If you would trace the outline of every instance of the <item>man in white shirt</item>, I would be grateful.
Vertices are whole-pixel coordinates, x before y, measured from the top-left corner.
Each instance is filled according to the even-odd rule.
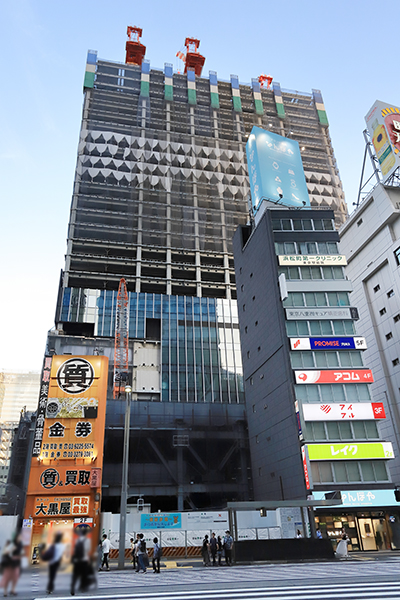
[[[109,567],[108,559],[111,546],[111,544],[105,533],[102,537],[103,537],[102,547],[103,553],[103,557],[101,567],[105,566],[108,572],[110,570]]]

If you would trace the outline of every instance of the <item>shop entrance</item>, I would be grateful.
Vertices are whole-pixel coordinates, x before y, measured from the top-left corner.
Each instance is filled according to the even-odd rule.
[[[370,517],[372,518],[358,517],[358,524],[360,535],[361,545],[361,549],[365,551],[372,550],[385,550],[391,548],[387,522],[384,518]]]

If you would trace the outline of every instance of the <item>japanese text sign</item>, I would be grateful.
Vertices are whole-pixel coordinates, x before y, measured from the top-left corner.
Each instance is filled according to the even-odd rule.
[[[368,369],[354,369],[344,370],[339,369],[335,370],[327,370],[299,371],[295,371],[295,376],[296,384],[332,384],[336,383],[340,384],[347,383],[373,383],[374,381],[372,371]]]
[[[279,266],[316,266],[320,265],[327,266],[343,266],[347,265],[347,261],[345,256],[336,254],[337,255],[278,255]]]
[[[181,528],[181,513],[150,513],[148,514],[141,514],[141,529],[162,529]]]
[[[371,443],[349,442],[348,443],[332,444],[307,444],[309,460],[350,460],[373,459],[390,459],[394,458],[393,448],[391,442],[375,442]]]
[[[329,421],[352,420],[362,420],[385,419],[386,415],[383,403],[359,403],[354,403],[310,404],[303,403],[302,408],[305,421]]]

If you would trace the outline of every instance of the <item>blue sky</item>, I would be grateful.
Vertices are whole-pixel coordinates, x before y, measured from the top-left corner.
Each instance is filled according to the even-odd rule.
[[[47,332],[52,327],[60,272],[63,267],[70,205],[82,107],[82,88],[87,49],[97,50],[99,58],[123,62],[127,24],[143,27],[142,41],[147,47],[146,57],[156,69],[168,61],[178,67],[176,52],[182,49],[185,37],[198,37],[201,41],[200,50],[206,58],[203,74],[216,70],[220,79],[227,79],[234,73],[243,84],[263,73],[269,73],[286,89],[309,92],[313,89],[321,89],[330,124],[330,133],[349,208],[356,202],[364,149],[364,116],[376,98],[400,106],[400,96],[396,40],[398,3],[388,0],[380,11],[378,2],[314,0],[274,2],[254,0],[250,2],[200,0],[196,3],[150,0],[141,3],[121,1],[69,2],[16,0],[3,5],[0,47],[2,59],[2,92],[0,96],[0,245],[1,252],[0,265],[0,369],[40,370]]]

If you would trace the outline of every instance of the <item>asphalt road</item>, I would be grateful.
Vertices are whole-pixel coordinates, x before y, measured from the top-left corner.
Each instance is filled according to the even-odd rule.
[[[400,555],[390,554],[384,557],[359,557],[344,561],[295,563],[289,564],[259,564],[244,566],[205,568],[184,563],[165,561],[160,574],[154,574],[150,568],[146,573],[135,573],[131,568],[124,571],[99,572],[97,588],[83,594],[76,593],[75,599],[95,599],[114,598],[118,600],[127,600],[139,598],[145,600],[248,600],[329,600],[400,599]],[[17,588],[19,598],[34,599],[48,598],[45,592],[47,578],[46,569],[35,568],[22,575]],[[70,596],[69,590],[71,576],[69,567],[58,574],[53,600]]]

